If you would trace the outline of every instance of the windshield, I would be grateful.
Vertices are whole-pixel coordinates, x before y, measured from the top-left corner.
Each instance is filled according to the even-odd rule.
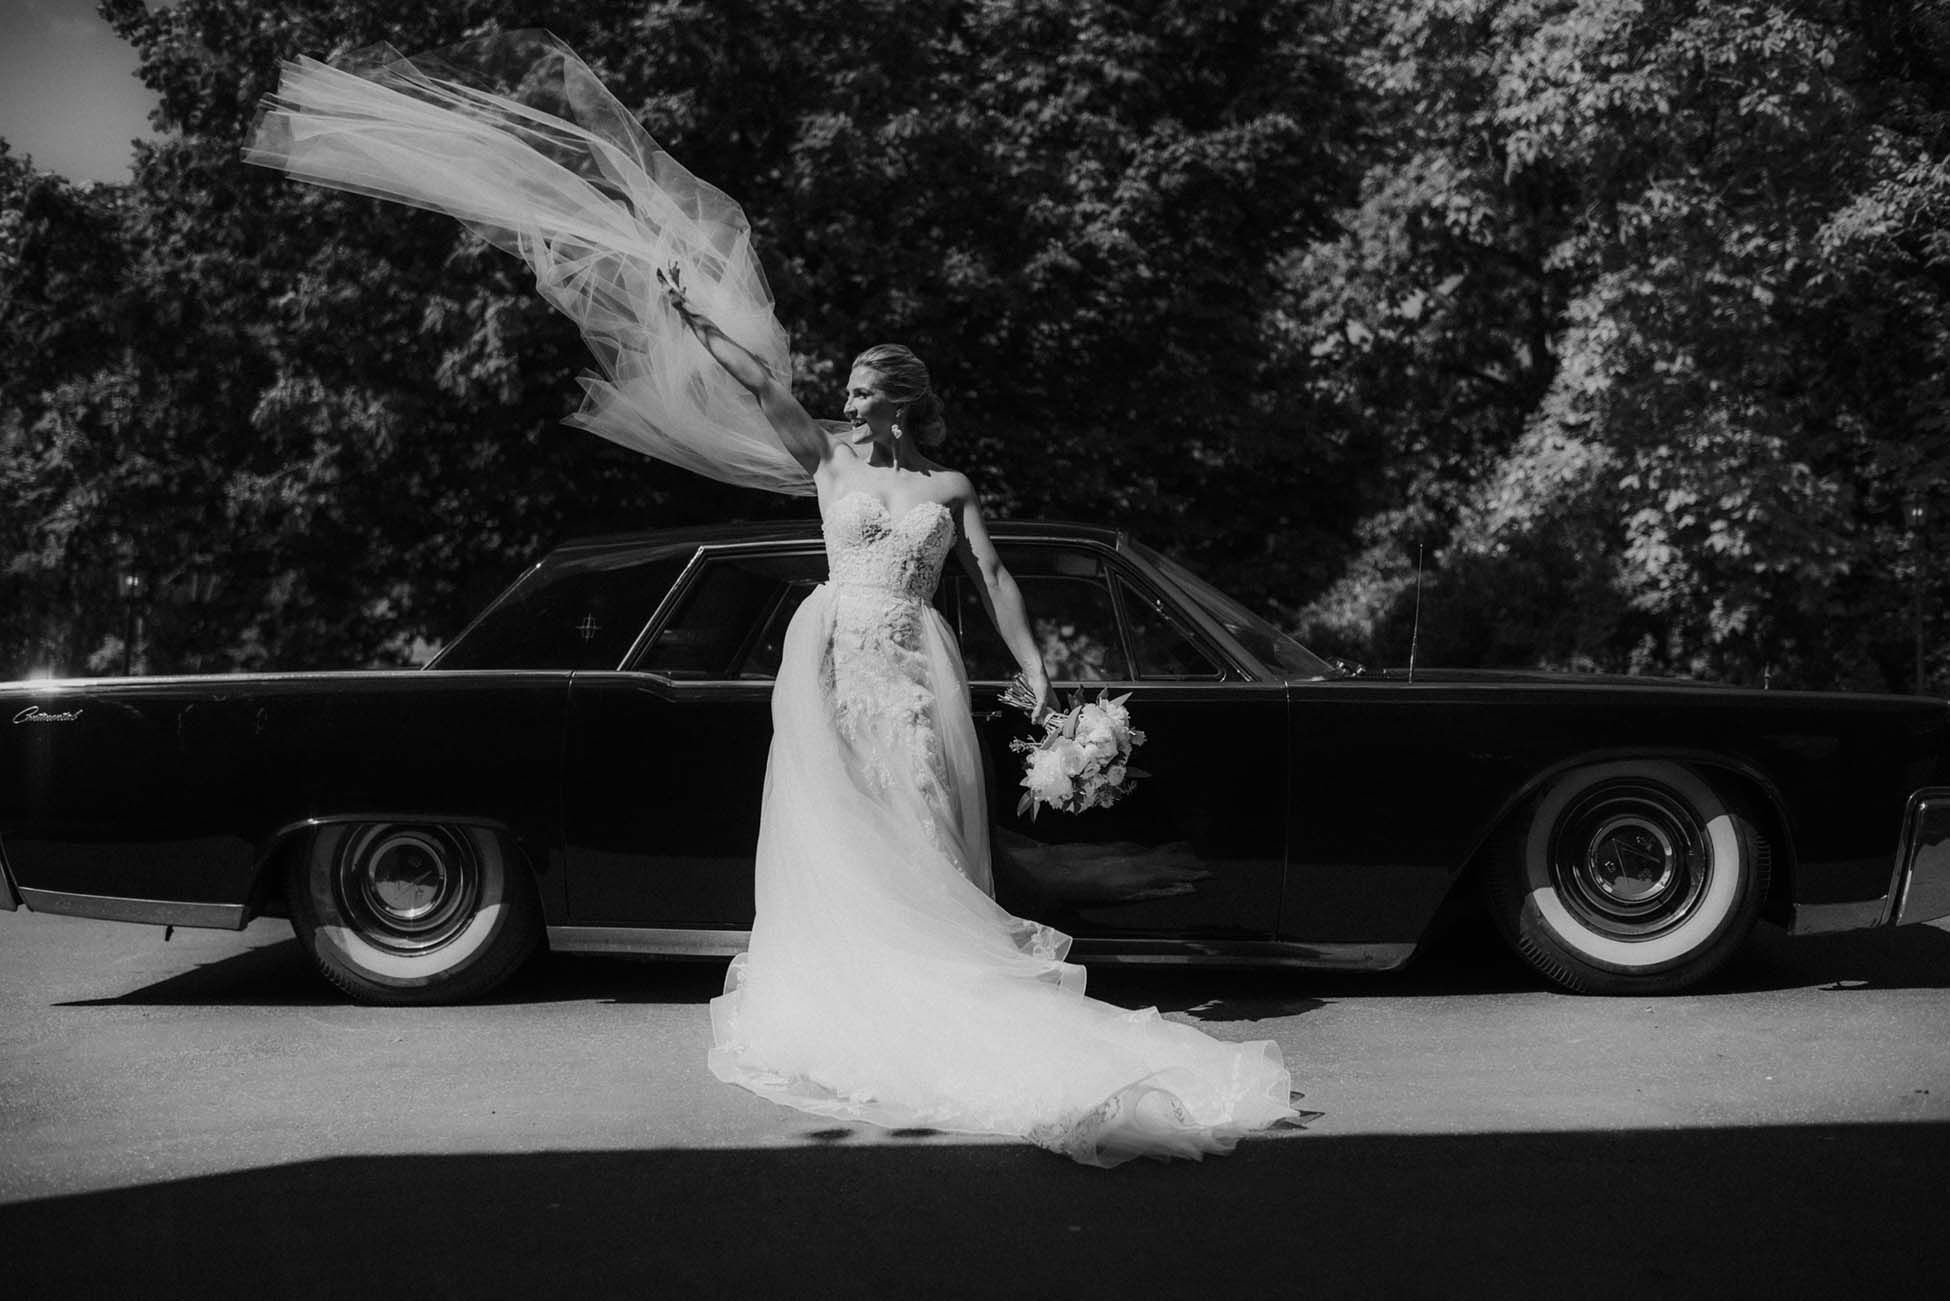
[[[1283,676],[1301,678],[1322,678],[1342,676],[1339,670],[1270,623],[1183,566],[1136,542],[1128,545],[1160,569],[1249,652],[1267,666],[1278,670]]]

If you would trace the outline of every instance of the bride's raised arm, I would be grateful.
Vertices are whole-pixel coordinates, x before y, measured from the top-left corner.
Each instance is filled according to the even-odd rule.
[[[682,284],[680,268],[675,265],[657,272],[658,283],[663,286],[667,303],[727,373],[756,397],[763,414],[785,448],[811,476],[817,476],[832,456],[832,440],[791,393],[789,382],[775,375],[761,359],[729,336],[690,302]]]
[[[975,587],[985,609],[1020,668],[1034,698],[1048,708],[1050,697],[1049,681],[1036,639],[1029,625],[1020,590],[998,554],[986,530],[975,491],[965,476],[951,472],[956,490],[954,500],[959,534],[955,552],[966,572],[975,580]]]

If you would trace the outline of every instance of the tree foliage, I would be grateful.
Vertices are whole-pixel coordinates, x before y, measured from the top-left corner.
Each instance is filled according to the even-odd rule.
[[[1295,342],[1334,363],[1321,371],[1344,416],[1385,438],[1390,468],[1361,531],[1366,550],[1306,614],[1317,635],[1384,652],[1405,645],[1415,545],[1429,548],[1423,641],[1445,659],[1674,671],[1807,684],[1908,685],[1909,595],[1923,551],[1902,529],[1904,503],[1939,480],[1945,465],[1945,156],[1950,147],[1950,25],[1932,4],[1428,1],[1376,12],[1357,78],[1373,97],[1389,150],[1370,167],[1342,238],[1309,252],[1291,277]]]
[[[162,104],[130,186],[74,188],[0,149],[0,562],[0,667],[111,668],[124,654],[120,575],[141,575],[151,670],[398,662],[453,631],[488,592],[553,541],[579,533],[805,509],[693,479],[560,427],[586,360],[575,334],[531,293],[523,267],[435,216],[310,188],[240,164],[237,151],[282,59],[387,41],[412,52],[498,28],[551,24],[686,165],[740,198],[754,222],[808,405],[829,413],[851,355],[890,338],[922,351],[951,407],[948,460],[973,474],[997,513],[1111,520],[1168,545],[1333,651],[1387,661],[1405,654],[1420,582],[1424,660],[1682,672],[1806,685],[1909,686],[1913,600],[1941,628],[1945,579],[1904,509],[1934,500],[1950,451],[1950,18],[1931,0],[861,0],[590,0],[568,16],[524,0],[440,0],[410,9],[371,0],[106,0]]]
[[[1321,18],[1293,5],[921,0],[834,6],[799,0],[583,4],[567,22],[549,5],[448,0],[407,10],[369,0],[182,0],[166,10],[110,0],[104,12],[138,48],[166,136],[144,149],[126,193],[78,195],[43,177],[72,204],[103,206],[119,262],[80,296],[118,314],[120,351],[36,351],[49,367],[7,391],[8,467],[27,494],[10,566],[20,591],[42,593],[87,573],[89,618],[12,618],[4,629],[14,660],[101,668],[121,655],[116,575],[138,571],[149,580],[147,667],[201,669],[398,661],[458,627],[486,593],[552,542],[576,533],[805,509],[692,479],[561,428],[586,360],[577,338],[530,291],[523,268],[439,217],[295,184],[239,162],[238,149],[283,57],[329,54],[384,39],[409,52],[547,20],[686,165],[739,197],[753,219],[795,351],[801,394],[817,412],[835,409],[848,358],[871,342],[899,338],[932,360],[957,433],[945,456],[974,473],[998,511],[1171,523],[1200,498],[1253,479],[1333,501],[1305,471],[1311,432],[1272,366],[1263,285],[1271,267],[1320,231],[1348,193],[1341,63]],[[1187,532],[1186,545],[1218,555],[1265,548],[1252,511]],[[25,254],[61,266],[58,238]],[[54,320],[66,293],[33,300]]]

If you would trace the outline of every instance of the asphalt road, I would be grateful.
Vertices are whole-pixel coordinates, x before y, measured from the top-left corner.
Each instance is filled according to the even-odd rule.
[[[702,1295],[1146,1296],[1723,1297],[1939,1294],[1950,1254],[1950,932],[1938,927],[1797,941],[1769,932],[1707,993],[1656,1000],[1593,999],[1546,992],[1495,949],[1461,942],[1393,976],[1097,971],[1092,992],[1127,1006],[1153,1004],[1226,1038],[1277,1038],[1318,1117],[1304,1129],[1249,1140],[1226,1160],[1091,1171],[1015,1143],[832,1125],[719,1085],[703,1068],[708,1013],[723,967],[546,958],[492,1004],[425,1011],[355,1008],[314,977],[281,921],[223,935],[0,913],[0,1284],[10,1297]]]

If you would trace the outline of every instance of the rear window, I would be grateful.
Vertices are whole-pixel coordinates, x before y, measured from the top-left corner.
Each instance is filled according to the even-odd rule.
[[[610,670],[619,665],[691,557],[692,549],[646,557],[595,557],[540,569],[501,599],[431,665],[437,669]]]

